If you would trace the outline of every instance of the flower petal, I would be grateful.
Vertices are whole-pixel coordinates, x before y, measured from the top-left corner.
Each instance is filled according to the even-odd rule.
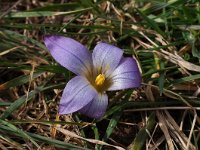
[[[79,109],[79,112],[84,114],[92,118],[100,119],[98,118],[100,118],[105,114],[108,103],[108,96],[105,94],[100,93],[92,100],[94,101],[92,101],[81,109],[80,111]]]
[[[122,59],[119,65],[114,71],[111,75],[110,77],[112,81],[112,85],[109,87],[108,91],[117,90],[126,89],[128,88],[139,87],[141,83],[141,77],[136,61],[132,58],[122,58]]]
[[[98,44],[97,44],[95,48],[94,49],[92,56],[93,60],[93,64],[94,66],[98,71],[98,73],[103,73],[108,76],[109,75],[113,72],[113,71],[118,65],[120,61],[123,54],[123,51],[120,49],[112,45],[106,43],[102,43],[102,42]]]
[[[73,78],[67,83],[67,84],[63,92],[59,107],[59,114],[67,114],[78,111],[78,110],[82,108],[92,101],[97,94],[96,90],[95,90],[85,78],[81,76],[77,76]]]
[[[79,75],[86,71],[87,70],[91,70],[92,58],[91,54],[89,52],[86,48],[86,47],[81,44],[73,39],[61,36],[53,35],[47,35],[49,36],[45,36],[44,41],[45,44],[51,54],[58,63],[76,74]]]

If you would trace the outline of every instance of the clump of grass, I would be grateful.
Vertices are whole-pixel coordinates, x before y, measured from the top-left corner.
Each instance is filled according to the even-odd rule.
[[[199,128],[200,122],[199,113],[200,105],[199,100],[200,58],[199,45],[200,3],[194,0],[185,2],[181,0],[167,1],[127,1],[106,1],[102,0],[96,1],[89,0],[81,1],[56,1],[52,0],[36,1],[14,1],[10,2],[1,0],[0,27],[0,115],[0,148],[5,149],[106,149],[130,149],[134,150],[145,149],[198,149],[200,138]],[[77,113],[70,115],[58,116],[57,111],[61,94],[65,85],[74,75],[54,62],[44,46],[43,39],[44,34],[56,34],[71,37],[79,41],[92,50],[98,41],[105,41],[124,49],[124,55],[136,57],[142,73],[143,81],[141,88],[108,93],[110,101],[106,114],[101,120],[93,120]]]

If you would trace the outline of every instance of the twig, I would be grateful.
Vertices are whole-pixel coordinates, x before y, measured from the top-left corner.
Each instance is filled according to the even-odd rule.
[[[128,109],[123,111],[126,112],[132,112],[141,111],[145,111],[160,110],[187,110],[185,109],[190,110],[195,110],[193,109],[197,110],[200,110],[200,107],[191,107],[193,108],[186,106],[175,106],[171,107],[160,107],[148,108],[134,109]]]
[[[20,3],[21,3],[22,0],[18,0],[18,1],[5,12],[0,15],[0,19],[6,15],[15,7]]]

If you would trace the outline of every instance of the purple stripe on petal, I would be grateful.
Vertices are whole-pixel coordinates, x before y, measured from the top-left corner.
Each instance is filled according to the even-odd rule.
[[[100,93],[92,100],[94,101],[92,101],[80,110],[79,111],[79,112],[84,114],[92,118],[100,119],[98,118],[100,118],[105,114],[108,103],[108,96],[105,94]]]
[[[97,94],[96,90],[95,90],[85,78],[81,76],[77,76],[73,78],[67,83],[67,84],[63,92],[59,107],[59,114],[67,114],[78,111],[79,110],[85,106],[92,101]]]
[[[128,88],[139,87],[141,83],[141,77],[136,61],[132,58],[122,58],[122,59],[119,65],[110,76],[111,80],[112,80],[112,84],[109,88],[108,91],[117,90],[127,89]]]
[[[66,68],[78,75],[82,74],[90,70],[91,70],[92,58],[91,54],[89,52],[86,48],[86,47],[81,44],[73,39],[61,36],[53,35],[49,35],[51,36],[45,36],[44,41],[45,44],[51,54],[57,62]]]
[[[102,43],[97,44],[95,48],[94,49],[92,56],[93,60],[93,64],[96,69],[102,71],[101,73],[107,74],[106,75],[106,76],[110,75],[113,71],[118,65],[120,61],[123,54],[123,51],[120,49],[112,45],[104,43],[100,42]]]

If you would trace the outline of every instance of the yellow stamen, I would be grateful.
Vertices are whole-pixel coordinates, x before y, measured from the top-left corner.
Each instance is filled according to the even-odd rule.
[[[104,74],[100,74],[96,77],[95,81],[95,85],[100,86],[104,83],[105,79],[105,75]]]

